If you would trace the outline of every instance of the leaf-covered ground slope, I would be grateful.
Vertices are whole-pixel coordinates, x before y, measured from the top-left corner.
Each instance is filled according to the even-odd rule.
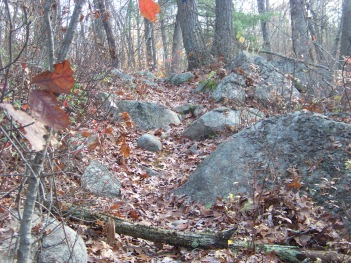
[[[205,112],[220,106],[239,107],[224,101],[218,104],[208,99],[208,95],[193,93],[199,82],[207,77],[199,71],[194,80],[186,85],[174,86],[160,81],[156,88],[143,83],[142,76],[136,75],[133,81],[134,88],[130,88],[130,84],[109,76],[103,76],[92,84],[81,83],[74,89],[73,94],[65,97],[64,104],[74,122],[69,131],[57,134],[56,146],[53,168],[55,176],[55,190],[59,207],[63,210],[72,206],[84,207],[93,212],[101,212],[147,225],[192,232],[199,231],[211,231],[215,232],[238,226],[238,230],[231,239],[269,244],[295,245],[305,248],[317,249],[326,248],[345,253],[349,250],[349,238],[345,233],[341,222],[316,205],[306,196],[299,192],[300,184],[297,179],[270,191],[255,189],[246,196],[229,196],[225,199],[219,199],[211,208],[192,202],[186,196],[174,196],[171,191],[185,182],[190,174],[202,160],[233,133],[230,129],[213,138],[197,142],[192,141],[181,136],[184,129],[194,121],[195,117],[190,114],[183,116],[180,126],[172,126],[170,130],[154,130],[148,132],[159,137],[163,145],[163,151],[154,153],[137,148],[136,141],[144,133],[136,129],[131,125],[124,126],[109,119],[97,94],[101,92],[107,92],[115,95],[118,100],[139,100],[163,104],[171,109],[187,103],[202,104]],[[79,219],[66,222],[84,237],[90,256],[90,262],[281,262],[274,253],[263,253],[245,249],[236,251],[230,249],[205,251],[196,249],[191,251],[116,234],[113,242],[107,240],[108,228],[105,222],[85,222]],[[96,160],[104,164],[122,184],[121,198],[111,199],[97,197],[83,190],[80,185],[80,179],[91,160]],[[6,222],[11,220],[7,210],[16,205],[15,196],[10,193],[1,200],[0,213],[7,216],[1,226],[4,232],[7,228]],[[9,174],[15,171],[23,174],[23,167],[17,164],[17,159],[10,154],[12,150],[8,148],[6,162],[11,163],[5,172]],[[11,190],[19,184],[20,177],[1,182],[5,189]],[[276,114],[269,109],[261,107],[260,110],[269,115]],[[131,153],[125,154],[127,148],[122,148],[121,135]],[[196,142],[198,151],[188,151]],[[256,101],[250,101],[251,106],[257,106]]]

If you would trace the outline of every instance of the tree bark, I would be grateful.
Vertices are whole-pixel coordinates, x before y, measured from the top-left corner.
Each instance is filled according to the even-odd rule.
[[[110,12],[107,12],[106,7],[104,0],[98,0],[100,10],[102,17],[102,21],[106,34],[108,44],[109,48],[109,52],[111,59],[111,63],[112,67],[119,68],[120,66],[119,57],[118,59],[116,43],[114,38],[110,21]]]
[[[270,252],[274,252],[280,259],[289,262],[296,263],[305,262],[305,259],[308,263],[312,261],[314,262],[319,259],[323,262],[343,263],[351,261],[351,257],[334,251],[322,251],[301,249],[301,248],[294,246],[275,245],[267,244],[257,244],[252,242],[242,241],[234,241],[234,239],[228,247],[236,250],[237,249],[251,249],[254,251]]]
[[[52,4],[52,0],[47,0],[44,5],[44,14],[45,22],[47,26],[48,44],[47,42],[48,50],[49,63],[50,67],[49,70],[52,71],[53,71],[54,57],[54,40],[52,32],[51,33],[52,29],[50,18],[50,11]]]
[[[210,55],[205,45],[202,34],[198,19],[196,5],[194,0],[189,0],[185,1],[181,0],[177,0],[177,4],[182,32],[184,48],[185,48],[188,62],[188,70],[193,70],[193,69],[202,67],[210,62]]]
[[[111,217],[115,222],[115,233],[122,234],[151,241],[163,243],[175,246],[183,247],[191,249],[199,248],[200,249],[220,249],[228,247],[228,241],[235,231],[236,227],[230,229],[222,232],[212,233],[189,233],[180,231],[164,229],[164,228],[153,227],[131,222],[123,219],[99,213],[91,213],[86,210],[75,207],[63,212],[63,217],[82,218],[88,221],[102,220],[108,222]]]
[[[181,46],[182,38],[182,33],[180,24],[180,20],[179,9],[176,16],[176,19],[174,29],[172,47],[172,54],[171,69],[171,73],[180,73],[181,69],[180,70],[181,58],[181,54],[182,44]]]
[[[149,19],[144,18],[145,35],[146,47],[146,55],[147,69],[151,71],[155,69],[154,59],[155,55],[154,52],[155,50],[153,38],[153,23],[148,20]]]
[[[305,60],[308,61],[313,60],[310,54],[310,40],[308,36],[308,28],[305,16],[306,9],[305,8],[305,0],[290,0],[291,25],[292,35],[292,43],[293,51],[297,59]]]
[[[211,54],[219,60],[227,64],[233,56],[233,4],[232,0],[216,0],[215,15],[215,30],[213,44]]]
[[[269,35],[269,30],[268,21],[265,19],[261,18],[261,28],[263,40],[263,48],[268,51],[272,50],[271,49],[271,45]],[[268,0],[257,0],[258,11],[261,16],[262,16],[268,12],[269,8],[268,4]],[[271,56],[268,56],[269,59],[271,59]]]
[[[341,24],[342,28],[341,30],[340,53],[339,60],[344,62],[345,58],[350,57],[351,53],[351,1],[349,0],[343,0],[342,5],[342,19]]]
[[[64,37],[61,47],[59,51],[57,62],[62,62],[66,57],[73,39],[79,20],[79,16],[82,10],[82,6],[84,5],[85,1],[86,0],[77,0],[75,3],[74,11],[70,20],[69,26],[67,31]]]
[[[160,22],[160,28],[162,41],[163,47],[163,63],[165,68],[166,74],[167,75],[169,75],[170,71],[169,54],[168,44],[166,31],[165,18],[165,9],[164,11],[165,5],[165,0],[160,0],[159,3],[160,7],[161,5]]]

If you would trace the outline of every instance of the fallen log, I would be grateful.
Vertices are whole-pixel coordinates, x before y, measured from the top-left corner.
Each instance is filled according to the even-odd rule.
[[[115,224],[115,232],[118,234],[122,234],[155,242],[169,244],[169,245],[193,249],[197,248],[202,249],[221,249],[228,248],[228,241],[236,230],[236,227],[221,232],[213,233],[192,233],[148,226],[138,223],[129,221],[116,217],[100,213],[92,213],[80,208],[75,208],[63,212],[63,217],[70,217],[74,219],[81,219],[91,221],[102,220],[108,222],[109,217],[113,219]]]
[[[238,241],[230,240],[229,243],[230,243],[229,248],[235,250],[250,249],[259,252],[274,252],[280,259],[285,261],[294,263],[307,262],[320,262],[331,263],[329,262],[338,263],[342,263],[351,262],[351,256],[339,253],[334,251],[330,251],[310,250],[302,249],[296,246],[277,245],[267,244],[259,244],[251,242],[243,241]]]
[[[156,227],[148,226],[109,215],[101,213],[91,212],[82,208],[73,207],[68,210],[60,212],[66,218],[71,218],[75,220],[84,220],[92,223],[98,220],[102,220],[106,222],[113,219],[115,227],[115,233],[126,235],[151,241],[191,249],[199,248],[200,249],[224,249],[245,250],[250,249],[259,252],[274,252],[282,260],[286,262],[298,263],[309,259],[314,261],[321,260],[320,262],[331,262],[340,263],[351,262],[351,256],[342,254],[334,251],[324,251],[308,250],[293,246],[265,244],[259,244],[251,242],[230,240],[237,228],[233,227],[225,231],[214,233],[195,233],[172,230]]]

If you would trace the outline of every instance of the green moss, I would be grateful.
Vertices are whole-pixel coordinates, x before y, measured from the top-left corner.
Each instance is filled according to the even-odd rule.
[[[203,83],[202,81],[203,87],[203,91],[206,92],[210,91],[214,91],[217,86],[217,82],[215,80],[211,79],[209,79],[205,80]]]
[[[191,247],[196,248],[199,246],[199,243],[195,241],[193,241],[191,245]]]

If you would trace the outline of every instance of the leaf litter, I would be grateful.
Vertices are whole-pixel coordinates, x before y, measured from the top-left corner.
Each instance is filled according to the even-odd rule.
[[[207,231],[218,232],[234,226],[239,228],[231,239],[236,240],[247,240],[260,244],[273,244],[292,245],[310,249],[330,248],[346,254],[350,248],[350,241],[341,222],[315,203],[300,191],[301,185],[297,177],[276,189],[264,192],[260,195],[244,196],[228,196],[228,198],[219,198],[211,208],[191,201],[185,196],[174,196],[171,191],[185,182],[200,162],[229,137],[232,132],[222,133],[213,138],[198,142],[196,153],[187,150],[193,146],[194,142],[181,136],[182,131],[196,119],[190,115],[183,116],[181,126],[173,126],[169,131],[159,130],[151,131],[155,136],[159,136],[163,145],[163,151],[156,153],[148,152],[137,147],[135,140],[144,133],[132,127],[124,130],[116,123],[105,118],[106,114],[97,100],[92,100],[91,111],[79,116],[70,116],[77,119],[70,132],[62,133],[61,145],[57,150],[56,170],[58,175],[56,189],[58,201],[62,210],[72,205],[83,207],[91,211],[101,212],[147,225],[190,232]],[[188,250],[116,234],[112,237],[107,222],[96,222],[92,225],[79,221],[69,221],[69,225],[82,235],[89,252],[89,262],[281,262],[274,254],[244,250],[234,251],[230,249],[216,250]],[[223,105],[209,100],[206,94],[193,94],[196,82],[175,87],[164,83],[159,83],[157,89],[144,84],[142,89],[130,89],[117,79],[108,86],[104,85],[99,91],[113,93],[119,99],[140,99],[165,105],[171,108],[189,103],[204,105],[205,112]],[[89,163],[93,159],[105,164],[122,184],[121,198],[109,199],[94,196],[80,188],[80,177]],[[15,206],[13,198],[2,198],[3,204],[0,208],[0,214],[4,220],[0,224],[0,236],[8,230],[6,222],[10,221],[8,209]],[[1,182],[9,190],[13,189],[19,181],[15,179]],[[13,165],[7,172],[15,172],[17,167]],[[198,74],[197,81],[201,80],[202,76]],[[133,121],[124,116],[128,122]]]

